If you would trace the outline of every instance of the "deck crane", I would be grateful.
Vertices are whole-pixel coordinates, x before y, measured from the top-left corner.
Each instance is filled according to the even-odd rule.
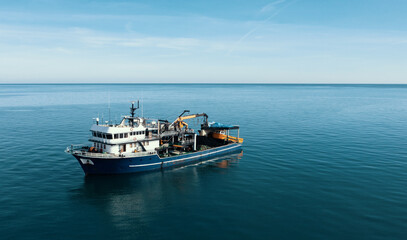
[[[206,113],[196,114],[187,115],[183,116],[185,113],[190,112],[189,110],[184,110],[182,114],[172,123],[171,123],[170,127],[173,126],[175,127],[173,128],[180,130],[184,127],[187,129],[188,129],[188,125],[184,120],[200,117],[204,117],[204,121],[206,124],[208,117],[208,116]]]

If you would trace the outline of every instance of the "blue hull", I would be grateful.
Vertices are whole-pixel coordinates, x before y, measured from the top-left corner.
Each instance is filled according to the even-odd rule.
[[[172,157],[161,158],[157,155],[153,155],[138,157],[103,158],[92,158],[75,155],[73,156],[77,159],[86,175],[103,174],[113,174],[132,173],[150,171],[174,167],[181,166],[202,161],[241,150],[241,144],[235,143],[206,150]]]

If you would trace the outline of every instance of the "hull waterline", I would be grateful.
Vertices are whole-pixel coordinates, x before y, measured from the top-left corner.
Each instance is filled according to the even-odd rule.
[[[133,173],[151,171],[175,167],[182,166],[206,160],[220,156],[237,152],[242,150],[242,144],[238,143],[234,143],[205,150],[171,157],[161,158],[156,154],[147,156],[135,157],[102,158],[90,157],[86,157],[78,155],[73,155],[78,161],[86,175],[113,174]]]

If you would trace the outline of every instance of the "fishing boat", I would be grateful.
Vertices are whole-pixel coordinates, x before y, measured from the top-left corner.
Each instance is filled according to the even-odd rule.
[[[91,128],[90,145],[70,145],[65,151],[76,158],[86,175],[132,173],[157,170],[185,165],[211,159],[223,155],[241,151],[243,139],[239,137],[239,125],[229,125],[213,122],[208,122],[208,115],[204,113],[196,114],[189,114],[190,110],[185,110],[173,121],[158,119],[152,119],[136,116],[135,112],[139,107],[139,103],[132,102],[129,116],[124,116],[120,123],[114,124],[108,121],[104,123],[97,118]],[[187,120],[195,118],[202,121],[200,128],[196,133],[194,129],[188,127]],[[238,136],[232,136],[232,132]]]

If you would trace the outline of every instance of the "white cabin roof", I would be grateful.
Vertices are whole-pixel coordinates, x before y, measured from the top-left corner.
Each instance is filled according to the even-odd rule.
[[[120,133],[125,133],[139,131],[145,131],[147,128],[153,130],[157,129],[158,127],[157,121],[153,121],[152,123],[147,121],[152,119],[139,118],[141,117],[132,118],[125,116],[122,120],[120,124],[110,125],[112,124],[94,124],[92,125],[90,130],[93,131],[98,132],[115,134]]]
[[[133,127],[125,125],[126,126],[121,125],[117,125],[113,126],[109,125],[101,125],[93,124],[90,130],[93,131],[101,132],[106,133],[113,133],[111,134],[120,133],[125,133],[135,131],[143,131],[147,128],[141,125],[140,125],[137,127]]]

